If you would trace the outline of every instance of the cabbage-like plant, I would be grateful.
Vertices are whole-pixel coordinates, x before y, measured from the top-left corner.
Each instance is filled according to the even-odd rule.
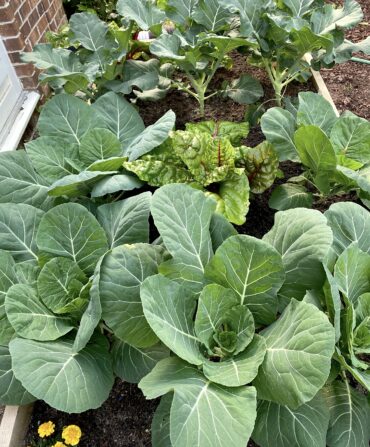
[[[167,185],[154,193],[151,208],[155,223],[172,258],[159,265],[159,274],[147,278],[141,285],[141,298],[145,317],[152,330],[174,355],[160,361],[138,385],[149,399],[163,396],[153,421],[152,442],[154,447],[166,445],[186,447],[194,445],[209,447],[230,445],[244,447],[251,435],[259,440],[261,431],[274,432],[277,423],[284,424],[283,440],[303,447],[315,445],[324,447],[330,415],[322,391],[329,375],[335,340],[335,332],[326,315],[305,299],[306,290],[322,288],[326,278],[322,262],[331,248],[333,237],[325,217],[317,211],[299,209],[278,213],[273,229],[261,240],[236,234],[232,228],[221,222],[214,228],[216,203],[200,192],[184,185]],[[274,410],[275,424],[267,424],[263,421]],[[305,419],[303,427],[296,421]],[[290,423],[297,430],[290,430]]]
[[[175,123],[175,115],[171,110],[154,124],[146,128],[139,114],[134,107],[120,96],[111,92],[101,96],[92,106],[71,95],[61,94],[54,97],[46,103],[42,110],[37,127],[40,137],[26,144],[26,151],[4,152],[0,154],[0,180],[2,187],[0,202],[23,203],[46,209],[54,204],[57,196],[72,200],[85,200],[85,203],[99,202],[99,198],[108,195],[107,200],[116,199],[117,195],[143,186],[139,179],[122,168],[123,160],[134,160],[162,144],[167,138]]]
[[[232,14],[217,1],[185,1],[171,0],[163,4],[161,8],[151,1],[119,0],[117,4],[117,11],[124,17],[135,22],[138,27],[144,30],[153,30],[153,39],[149,48],[150,52],[165,65],[169,63],[177,70],[176,74],[172,69],[169,73],[169,82],[153,90],[154,97],[163,96],[170,87],[187,93],[198,101],[200,110],[200,116],[204,116],[206,100],[216,95],[223,94],[242,104],[252,104],[264,94],[259,82],[250,76],[245,74],[241,78],[225,84],[219,89],[209,92],[210,85],[217,71],[222,67],[227,67],[230,62],[229,54],[235,49],[251,45],[246,39],[231,36],[231,20]],[[121,91],[118,82],[115,91]],[[142,72],[145,77],[145,65]],[[145,97],[138,92],[141,98]]]
[[[314,197],[320,198],[335,194],[340,195],[354,190],[366,205],[370,197],[370,122],[350,112],[346,112],[337,117],[330,103],[317,94],[308,92],[299,93],[299,104],[297,110],[288,111],[281,108],[271,108],[263,116],[261,120],[262,129],[268,141],[272,144],[279,156],[280,160],[300,161],[305,169],[303,175],[290,179],[288,183],[278,186],[273,193],[269,203],[271,207],[281,210],[299,206],[311,207]]]
[[[244,223],[249,206],[249,190],[253,193],[262,193],[273,184],[278,170],[278,158],[270,143],[265,142],[254,148],[249,148],[241,145],[241,140],[247,136],[249,128],[248,123],[218,122],[208,121],[195,124],[189,122],[186,126],[186,131],[176,131],[171,133],[169,139],[157,149],[135,161],[123,163],[124,168],[136,174],[140,180],[144,181],[153,186],[162,186],[169,183],[188,183],[213,197],[218,202],[217,211],[225,216],[230,222],[240,225]]]
[[[363,19],[362,7],[355,0],[345,0],[343,7],[320,0],[281,0],[277,1],[269,0],[218,0],[219,6],[238,16],[240,23],[240,36],[244,36],[248,41],[256,44],[250,46],[250,52],[249,63],[256,65],[265,69],[275,90],[276,100],[280,106],[286,87],[294,80],[306,80],[311,75],[309,70],[311,65],[316,69],[323,67],[331,67],[335,64],[349,60],[354,52],[362,52],[370,55],[370,37],[361,42],[353,43],[345,38],[345,32],[360,23]],[[313,58],[312,62],[303,56],[307,55]]]

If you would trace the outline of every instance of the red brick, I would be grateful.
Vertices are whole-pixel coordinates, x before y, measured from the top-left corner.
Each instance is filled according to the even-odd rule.
[[[23,48],[24,44],[24,42],[20,35],[20,34],[14,37],[9,37],[5,39],[4,40],[5,48],[6,46],[8,52],[12,52],[15,51],[20,50]]]

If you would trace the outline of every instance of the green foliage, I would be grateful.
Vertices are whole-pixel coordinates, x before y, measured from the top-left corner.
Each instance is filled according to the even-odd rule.
[[[212,248],[210,221],[216,205],[199,191],[184,185],[167,185],[158,190],[153,196],[151,208],[155,223],[172,258],[159,266],[159,274],[145,279],[141,286],[141,298],[144,314],[151,329],[175,355],[159,361],[150,373],[138,384],[148,398],[164,397],[153,422],[153,445],[158,446],[165,441],[168,445],[188,447],[201,439],[201,445],[222,446],[231,441],[236,446],[244,447],[252,433],[257,412],[257,431],[263,419],[271,417],[271,406],[275,406],[275,424],[283,424],[286,418],[294,425],[294,414],[308,413],[320,401],[323,420],[317,426],[318,433],[308,436],[303,432],[288,431],[286,436],[293,441],[296,435],[309,447],[312,438],[324,445],[329,422],[329,409],[322,397],[315,397],[323,387],[329,375],[335,340],[335,332],[326,315],[313,305],[307,303],[293,291],[303,282],[308,289],[324,286],[325,274],[319,278],[310,272],[323,262],[331,247],[332,233],[323,216],[317,211],[305,210],[307,226],[298,225],[300,236],[300,246],[296,247],[296,236],[291,231],[292,216],[281,213],[273,228],[263,241],[248,236],[236,235],[227,237],[214,253]],[[282,313],[278,316],[279,296],[282,290],[291,291],[289,298],[280,309]],[[324,235],[312,245],[312,237],[321,231]],[[260,433],[255,436],[264,445],[271,445],[264,441]],[[280,244],[280,234],[285,234],[284,243]],[[257,407],[256,392],[260,401]]]
[[[270,143],[264,143],[254,148],[249,148],[244,146],[238,147],[247,135],[249,128],[248,123],[239,123],[206,121],[194,124],[190,123],[186,125],[186,130],[172,132],[169,139],[159,148],[133,162],[124,162],[124,168],[134,173],[142,180],[153,186],[161,186],[171,183],[188,183],[203,191],[217,201],[217,211],[224,215],[230,222],[240,225],[245,222],[245,218],[249,205],[249,189],[254,193],[262,193],[271,186],[275,179],[278,167],[278,158]]]
[[[263,116],[261,121],[262,129],[267,139],[273,146],[278,154],[280,160],[300,160],[306,169],[302,176],[292,178],[289,183],[276,187],[269,204],[275,209],[282,210],[297,206],[304,207],[310,207],[313,202],[312,190],[315,189],[315,196],[322,197],[335,194],[339,195],[354,191],[365,201],[370,197],[370,171],[368,163],[370,155],[370,123],[366,120],[357,116],[350,112],[345,112],[338,118],[330,104],[318,94],[308,92],[299,94],[299,103],[296,117],[290,112],[277,107],[268,110]],[[311,190],[307,189],[308,184]]]

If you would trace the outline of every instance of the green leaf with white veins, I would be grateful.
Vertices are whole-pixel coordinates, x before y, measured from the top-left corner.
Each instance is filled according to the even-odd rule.
[[[191,286],[201,290],[204,278],[204,270],[213,254],[211,237],[209,231],[210,222],[215,208],[214,201],[205,197],[203,192],[194,189],[188,186],[180,184],[176,185],[167,185],[156,191],[153,196],[151,210],[155,223],[164,241],[166,247],[174,259],[164,264],[168,273],[172,272],[173,276],[185,281]]]
[[[173,20],[177,23],[184,25],[189,25],[189,23],[193,14],[194,10],[198,3],[198,0],[168,0],[167,3],[168,8],[167,15]]]
[[[284,5],[285,5],[290,9],[294,16],[295,17],[303,17],[306,13],[311,11],[311,6],[314,2],[316,0],[283,0]]]
[[[88,274],[92,274],[99,259],[108,249],[107,239],[103,229],[99,224],[94,216],[84,207],[76,203],[68,203],[57,206],[45,214],[39,226],[37,237],[37,244],[40,250],[54,255],[68,258],[76,262],[83,271]]]
[[[14,330],[9,321],[6,315],[5,306],[5,300],[6,294],[9,288],[14,285],[18,283],[18,279],[15,268],[16,266],[14,260],[10,254],[0,249],[0,345],[7,345],[9,341],[10,341],[14,334]]]
[[[0,249],[4,250],[9,252],[17,262],[37,259],[36,233],[41,219],[44,214],[42,211],[29,205],[21,204],[0,204]]]
[[[143,348],[152,346],[158,341],[157,337],[152,331],[144,316],[142,303],[140,299],[140,286],[146,278],[158,273],[158,265],[162,262],[163,254],[163,248],[159,246],[152,246],[145,244],[136,244],[132,245],[123,245],[115,248],[104,257],[101,267],[99,289],[104,321],[113,330],[116,337],[134,346]]]
[[[38,123],[38,130],[41,136],[53,136],[62,138],[72,144],[80,144],[82,137],[90,128],[94,128],[97,123],[93,108],[82,100],[71,95],[63,94],[55,96],[51,99],[43,106]]]
[[[42,341],[55,340],[61,337],[73,329],[70,319],[54,315],[42,302],[37,295],[35,290],[30,286],[23,284],[16,284],[9,289],[5,300],[5,307],[8,319],[14,328],[17,334],[25,338]]]
[[[369,442],[370,434],[369,422],[370,414],[369,404],[366,398],[363,394],[349,386],[347,381],[344,383],[336,381],[324,389],[328,406],[330,410],[330,419],[329,428],[326,440],[328,447],[367,447]]]
[[[326,278],[322,263],[332,244],[333,236],[330,228],[327,224],[326,218],[318,211],[301,208],[280,212],[275,215],[275,223],[271,231],[264,236],[263,241],[267,242],[277,250],[281,256],[285,271],[286,277],[282,288],[280,289],[279,294],[289,298],[302,299],[306,293],[306,290],[319,289],[321,288]]]
[[[239,387],[230,389],[207,381],[198,369],[173,356],[160,362],[154,367],[153,371],[140,382],[139,386],[147,397],[152,399],[168,393],[174,390],[174,396],[171,408],[170,421],[170,435],[172,447],[187,447],[191,446],[212,447],[223,447],[228,444],[234,447],[245,447],[252,432],[256,414],[256,393],[253,387]]]
[[[208,379],[215,383],[230,387],[235,387],[248,384],[257,376],[258,370],[264,359],[266,352],[266,346],[263,336],[255,335],[253,340],[242,353],[229,359],[219,362],[205,361],[203,364],[203,372]]]
[[[124,174],[120,175],[118,174],[110,177],[106,177],[95,184],[91,192],[91,197],[94,198],[98,197],[102,197],[108,194],[113,194],[117,192],[130,191],[137,188],[141,188],[145,184],[140,180],[134,176]]]
[[[79,152],[81,160],[86,166],[88,166],[97,161],[107,159],[113,157],[118,157],[122,155],[122,151],[121,144],[115,134],[106,129],[95,128],[88,131],[83,137],[79,148]]]
[[[143,0],[139,2],[135,0],[119,0],[116,7],[118,13],[128,19],[134,20],[141,29],[147,30],[154,25],[162,23],[166,19],[166,14],[161,10],[152,2],[149,0]]]
[[[72,350],[73,338],[68,336],[55,342],[41,342],[18,338],[14,339],[10,344],[10,351],[14,373],[17,379],[21,381],[22,385],[37,398],[43,400],[51,406],[61,411],[72,413],[79,413],[91,409],[100,407],[108,397],[114,381],[111,357],[109,351],[109,344],[103,336],[96,334],[88,345],[81,351],[77,353]],[[60,390],[69,390],[65,393],[61,393]]]
[[[176,35],[162,34],[159,38],[155,39],[150,45],[150,52],[154,55],[160,58],[176,60],[177,61],[185,61],[186,57],[183,55],[179,54],[181,46],[181,39]]]
[[[262,97],[264,93],[262,86],[258,80],[247,74],[243,74],[240,78],[233,81],[226,87],[225,92],[226,96],[227,96],[236,102],[240,104],[252,104]]]
[[[144,155],[162,144],[168,137],[170,131],[175,127],[176,115],[171,109],[155,123],[153,125],[149,126],[128,145],[123,154],[129,157],[129,161],[133,161]]]
[[[336,263],[334,273],[334,277],[338,286],[342,293],[344,293],[354,306],[360,296],[370,290],[370,254],[361,251],[356,243],[354,243],[347,248],[339,257]]]
[[[123,380],[130,383],[137,383],[150,372],[159,361],[165,358],[169,357],[170,353],[169,349],[160,343],[148,348],[136,348],[120,340],[114,340],[111,352],[113,359],[113,367],[115,374]]]
[[[73,34],[72,41],[77,41],[85,48],[91,51],[97,52],[106,46],[107,42],[108,25],[103,21],[99,19],[97,15],[92,13],[78,13],[72,15],[69,22],[70,30]]]
[[[26,405],[34,401],[35,399],[32,395],[25,390],[22,385],[15,377],[12,369],[12,365],[11,358],[8,348],[0,345],[0,403],[3,405]]]
[[[170,416],[171,408],[173,397],[173,393],[168,393],[162,397],[158,406],[155,411],[152,421],[151,430],[151,441],[153,447],[172,447],[170,436]]]
[[[295,409],[312,399],[324,385],[329,375],[331,366],[331,359],[334,352],[335,336],[334,329],[325,314],[312,305],[292,299],[289,305],[278,320],[260,333],[265,339],[267,347],[266,357],[253,384],[256,388],[260,399],[272,401]]]
[[[26,150],[34,168],[42,177],[52,183],[52,182],[65,176],[77,173],[77,171],[69,162],[69,160],[79,162],[78,146],[65,141],[64,138],[43,136],[31,141],[25,144]]]
[[[369,236],[370,232],[370,215],[368,211],[358,204],[348,202],[333,204],[329,210],[325,212],[325,216],[328,220],[328,224],[332,229],[334,237],[334,242],[332,248],[333,253],[335,257],[339,256],[342,252],[354,242],[356,242],[360,250],[366,253],[370,253],[370,240]]]
[[[239,235],[228,238],[218,249],[215,255],[206,268],[206,277],[213,282],[232,289],[238,294],[241,304],[247,305],[257,322],[267,324],[275,320],[277,309],[277,293],[284,281],[285,276],[283,264],[280,255],[271,245],[258,239],[248,236]]]
[[[10,152],[4,152],[0,154],[0,188],[1,192],[0,199],[0,203],[20,203],[35,206],[44,209],[51,205],[51,201],[47,196],[48,189],[47,182],[35,172],[34,168],[27,154],[24,150]]]
[[[269,207],[281,211],[288,210],[288,209],[301,207],[302,208],[311,208],[313,203],[313,197],[312,193],[308,192],[304,186],[291,183],[286,183],[276,187],[270,197],[269,202]]]
[[[44,304],[54,313],[61,313],[61,310],[69,303],[78,297],[83,286],[88,282],[88,278],[73,260],[66,258],[57,257],[52,259],[44,265],[39,275],[37,282],[37,286],[39,295]]]
[[[134,106],[119,95],[112,92],[109,92],[99,98],[92,106],[101,124],[104,124],[106,128],[113,132],[120,141],[124,149],[127,146],[140,134],[144,131],[145,127],[143,121]]]
[[[104,229],[108,239],[109,248],[113,248],[124,244],[145,243],[149,243],[149,219],[151,200],[151,193],[147,192],[130,198],[113,203],[106,204],[99,207],[97,216],[98,220]]]
[[[177,283],[161,275],[157,275],[146,279],[141,288],[140,294],[145,317],[152,329],[162,342],[167,346],[177,355],[190,363],[197,365],[201,365],[203,361],[203,357],[200,352],[200,343],[195,335],[193,319],[196,307],[196,296],[192,291]]]
[[[301,92],[299,95],[299,104],[297,116],[297,122],[298,126],[305,126],[312,125],[318,127],[329,136],[332,129],[338,118],[331,104],[318,94],[311,92]]]
[[[296,128],[296,121],[293,115],[289,111],[276,107],[272,107],[261,117],[261,127],[266,138],[274,147],[279,156],[280,161],[290,160],[294,161],[298,161],[298,157],[294,141],[294,135]]]
[[[262,447],[285,447],[289,445],[291,447],[326,447],[326,436],[329,423],[329,410],[322,394],[318,393],[311,401],[304,404],[296,410],[268,401],[259,401],[257,408],[257,419],[252,437],[255,442]]]
[[[351,115],[346,114],[338,119],[331,132],[330,138],[335,150],[339,154],[343,154],[347,157],[353,160],[356,160],[362,163],[367,163],[370,158],[370,122],[364,119],[351,114]]]
[[[198,23],[202,25],[209,31],[215,32],[219,31],[225,27],[229,23],[231,16],[230,12],[226,9],[220,6],[219,0],[199,0],[197,3],[195,8],[191,15],[194,20]]]
[[[348,29],[359,23],[363,18],[362,8],[358,2],[354,0],[345,0],[343,8],[333,6],[328,4],[314,12],[311,17],[311,22],[315,33],[326,34],[338,28],[341,29]]]

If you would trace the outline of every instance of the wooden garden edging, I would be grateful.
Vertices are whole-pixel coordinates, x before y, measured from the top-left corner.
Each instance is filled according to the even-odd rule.
[[[23,445],[25,435],[27,431],[31,416],[33,407],[33,403],[25,406],[6,406],[0,426],[0,447],[22,447]],[[338,117],[341,116],[324,81],[320,73],[311,69],[315,86],[319,94],[323,96],[332,106]],[[310,62],[311,58],[309,55],[305,55],[305,61]]]

